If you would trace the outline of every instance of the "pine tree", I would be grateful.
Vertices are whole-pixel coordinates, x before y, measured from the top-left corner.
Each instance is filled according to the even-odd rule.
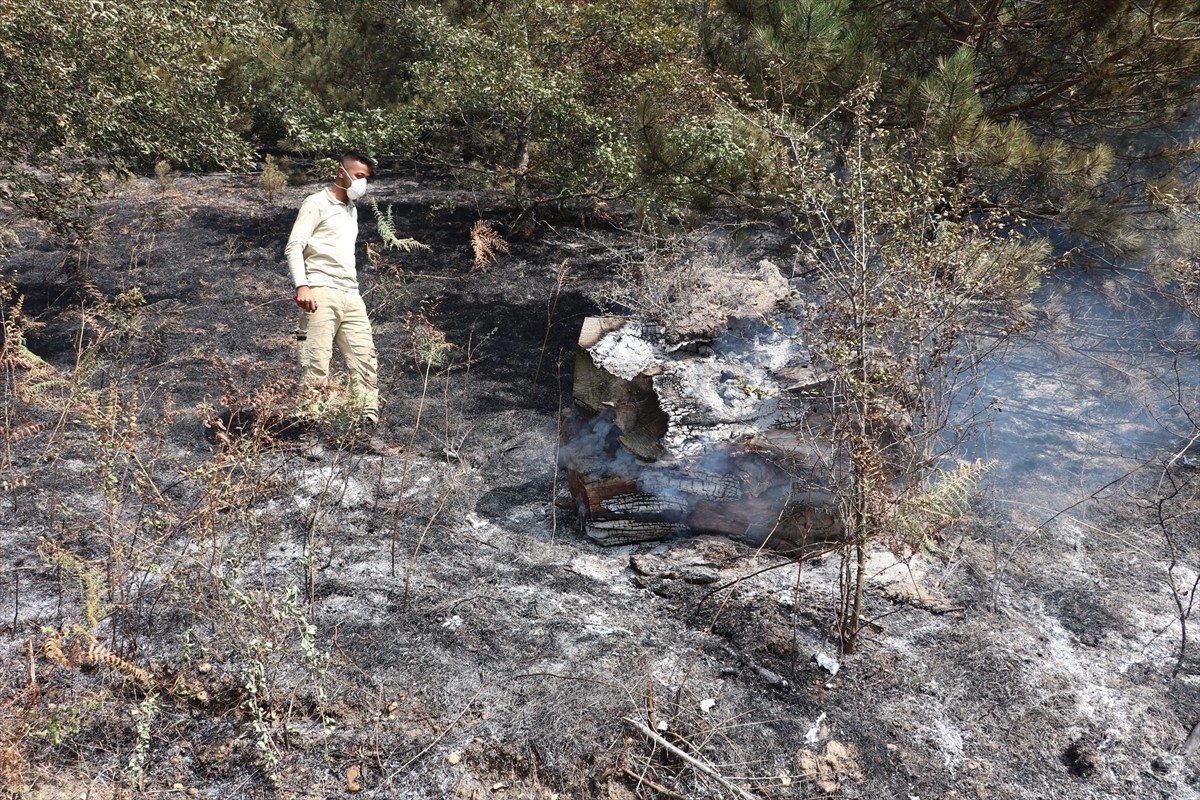
[[[1144,180],[1163,178],[1188,150],[1185,127],[1196,115],[1195,85],[1200,72],[1200,21],[1193,2],[1170,0],[1148,6],[1128,0],[1049,0],[1040,4],[1006,0],[948,4],[921,0],[885,0],[868,4],[849,0],[726,0],[704,23],[705,51],[713,66],[743,76],[747,90],[745,105],[757,103],[804,128],[829,115],[844,117],[844,101],[850,89],[867,80],[879,81],[879,106],[889,110],[887,125],[923,130],[929,145],[950,147],[958,165],[956,180],[973,187],[974,210],[1001,209],[1021,217],[1049,220],[1123,251],[1131,245],[1122,235],[1127,220],[1109,210],[1144,193]]]

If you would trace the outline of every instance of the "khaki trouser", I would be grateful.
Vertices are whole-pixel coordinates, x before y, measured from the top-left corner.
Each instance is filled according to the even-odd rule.
[[[351,389],[357,402],[361,404],[363,418],[372,422],[378,419],[377,359],[370,322],[363,299],[358,292],[321,287],[310,287],[318,308],[313,312],[300,312],[297,330],[297,351],[303,385],[317,390],[328,385],[330,360],[335,342],[344,359],[349,375]]]

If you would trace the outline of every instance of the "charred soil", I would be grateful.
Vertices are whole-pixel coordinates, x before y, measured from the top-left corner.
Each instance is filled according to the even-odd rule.
[[[840,659],[832,632],[839,554],[799,562],[711,535],[604,549],[582,535],[558,465],[559,419],[569,404],[578,327],[643,242],[607,222],[543,227],[481,264],[469,233],[480,218],[505,236],[509,219],[503,199],[463,190],[434,175],[411,170],[384,174],[372,191],[399,231],[431,247],[428,252],[385,250],[364,209],[364,292],[376,326],[388,454],[357,452],[335,413],[324,424],[324,455],[307,459],[284,424],[295,394],[293,308],[281,253],[299,200],[318,186],[292,186],[269,199],[250,176],[208,175],[120,183],[104,201],[94,242],[70,251],[13,222],[24,244],[7,259],[3,492],[0,508],[0,782],[11,795],[38,798],[167,794],[204,797],[589,798],[1199,798],[1200,667],[1190,629],[1197,584],[1197,476],[1185,460],[1136,473],[1078,512],[1035,523],[1007,519],[988,501],[945,533],[932,557],[875,553],[862,652]]]

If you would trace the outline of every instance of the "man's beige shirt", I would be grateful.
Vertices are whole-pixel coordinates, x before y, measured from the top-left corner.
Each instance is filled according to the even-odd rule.
[[[328,188],[307,197],[301,205],[284,251],[294,286],[324,287],[357,292],[358,286],[355,262],[355,245],[358,231],[357,210],[354,205],[341,202]]]

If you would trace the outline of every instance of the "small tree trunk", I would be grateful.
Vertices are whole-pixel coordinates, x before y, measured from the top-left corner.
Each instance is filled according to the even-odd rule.
[[[529,108],[525,113],[517,130],[517,144],[512,161],[514,199],[519,210],[519,214],[516,225],[517,232],[523,236],[532,235],[534,219],[534,203],[528,188],[528,173],[532,132],[533,109]]]

